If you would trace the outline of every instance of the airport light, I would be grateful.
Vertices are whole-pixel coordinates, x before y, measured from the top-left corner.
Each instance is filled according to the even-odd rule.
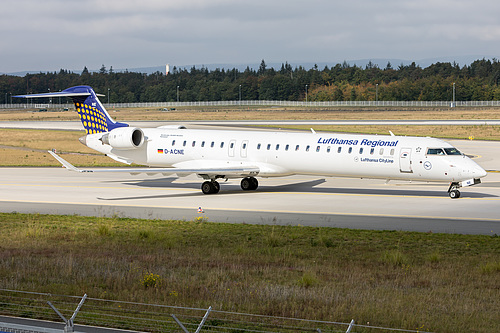
[[[305,95],[306,99],[305,97],[306,101],[307,104],[308,100],[308,86],[306,83],[305,87],[305,91],[306,93]]]
[[[376,85],[376,103],[378,103],[378,82]]]
[[[455,107],[455,81],[453,84],[453,96],[452,107]]]
[[[239,101],[241,105],[241,83],[239,86]]]
[[[179,102],[179,86],[177,86],[177,102]]]

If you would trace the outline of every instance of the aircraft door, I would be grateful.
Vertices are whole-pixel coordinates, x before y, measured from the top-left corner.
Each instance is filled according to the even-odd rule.
[[[229,146],[228,150],[229,149],[228,153],[229,157],[234,157],[235,153],[235,150],[236,140],[232,140],[229,142]]]
[[[245,140],[243,141],[242,142],[241,147],[240,154],[242,158],[246,158],[247,157],[248,141],[249,140]]]
[[[399,161],[400,167],[400,172],[405,173],[412,173],[411,156],[411,148],[401,148]]]

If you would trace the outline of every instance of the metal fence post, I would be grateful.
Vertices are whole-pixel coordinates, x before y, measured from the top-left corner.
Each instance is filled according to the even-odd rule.
[[[64,331],[65,333],[69,333],[74,332],[74,320],[77,314],[81,308],[84,302],[87,297],[87,294],[85,294],[79,303],[73,314],[70,318],[71,319],[66,319],[60,312],[57,308],[55,308],[50,301],[47,301],[47,304],[62,318],[66,325],[65,324]]]
[[[354,319],[352,319],[346,332],[346,333],[350,333],[352,329],[352,328],[354,325]]]

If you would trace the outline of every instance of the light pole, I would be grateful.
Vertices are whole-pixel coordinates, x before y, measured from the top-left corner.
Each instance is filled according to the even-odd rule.
[[[241,83],[239,86],[239,102],[241,105]]]
[[[308,86],[306,83],[305,87],[306,93],[305,95],[306,99],[306,104],[308,101]]]
[[[378,105],[378,82],[376,85],[376,102]]]
[[[452,108],[455,107],[455,81],[453,84],[453,95]]]
[[[177,102],[179,102],[179,86],[177,86]]]
[[[110,102],[110,88],[108,88],[108,106]]]

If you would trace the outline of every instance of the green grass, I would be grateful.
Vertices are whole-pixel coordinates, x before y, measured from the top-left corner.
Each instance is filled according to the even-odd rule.
[[[378,326],[446,332],[492,332],[500,326],[500,237],[388,231],[371,231],[307,227],[222,224],[206,221],[173,221],[16,214],[0,214],[0,288],[72,295],[88,293],[90,297],[170,305],[205,308],[212,305],[214,309],[268,315],[348,322],[354,317],[359,324],[369,323]]]

